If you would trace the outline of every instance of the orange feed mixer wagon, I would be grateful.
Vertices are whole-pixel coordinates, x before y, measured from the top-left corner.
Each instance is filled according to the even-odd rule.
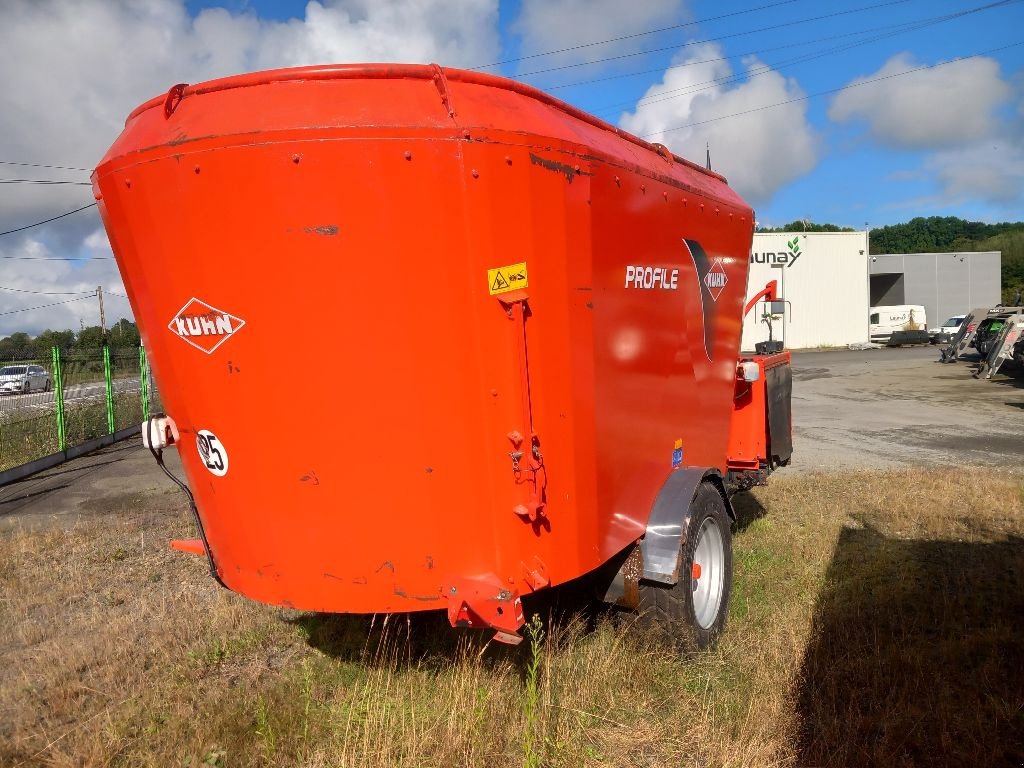
[[[137,108],[93,175],[94,190],[167,414],[144,425],[144,439],[156,455],[173,442],[180,454],[200,536],[173,546],[205,556],[222,585],[258,601],[312,611],[358,613],[446,610],[453,626],[491,627],[502,641],[517,642],[524,619],[521,597],[589,574],[601,577],[606,600],[657,611],[708,644],[723,627],[731,583],[730,490],[758,482],[791,455],[789,354],[738,357],[754,213],[721,177],[525,85],[490,75],[425,65],[341,65],[279,70],[175,87]]]

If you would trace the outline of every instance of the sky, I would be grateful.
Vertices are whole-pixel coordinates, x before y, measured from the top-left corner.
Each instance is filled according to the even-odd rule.
[[[760,225],[775,226],[802,219],[868,229],[932,214],[992,222],[1024,218],[1024,0],[716,0],[322,0],[302,3],[284,0],[2,0],[0,15],[0,179],[59,180],[63,184],[0,183],[0,233],[93,203],[88,174],[119,133],[130,109],[174,84],[281,66],[367,61],[437,62],[445,66],[475,68],[525,82],[701,164],[709,147],[713,166],[755,207]],[[108,323],[132,314],[95,207],[0,238],[0,336],[98,324],[96,285],[105,288]]]

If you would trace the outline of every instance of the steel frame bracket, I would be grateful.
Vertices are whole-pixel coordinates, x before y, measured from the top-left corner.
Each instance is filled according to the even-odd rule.
[[[496,575],[490,574],[477,578],[458,577],[447,580],[444,591],[448,599],[448,616],[450,624],[454,627],[481,628],[487,627],[496,630],[495,640],[517,646],[524,639],[518,633],[525,621],[520,595],[517,590],[506,587]]]

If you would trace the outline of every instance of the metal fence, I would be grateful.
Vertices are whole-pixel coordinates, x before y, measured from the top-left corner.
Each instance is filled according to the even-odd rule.
[[[63,350],[54,346],[46,352],[30,350],[0,357],[0,473],[140,425],[161,407],[143,347],[102,347],[92,349]]]

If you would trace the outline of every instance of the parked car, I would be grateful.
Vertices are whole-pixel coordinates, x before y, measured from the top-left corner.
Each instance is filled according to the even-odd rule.
[[[33,390],[50,391],[52,384],[51,377],[40,365],[8,365],[0,368],[0,394],[9,394],[28,393]]]
[[[967,315],[958,315],[947,319],[939,328],[932,328],[928,330],[929,338],[932,344],[947,344],[951,341],[958,331],[966,316]]]

